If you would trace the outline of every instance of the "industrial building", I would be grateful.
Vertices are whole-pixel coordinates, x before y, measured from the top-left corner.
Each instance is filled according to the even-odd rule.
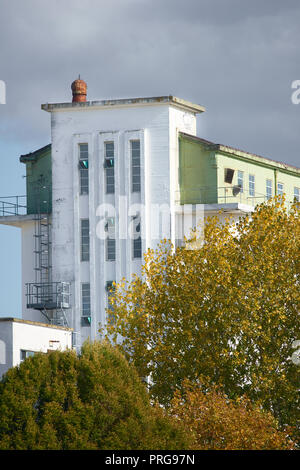
[[[19,227],[22,231],[23,320],[73,329],[73,343],[78,349],[86,338],[95,339],[99,337],[99,325],[105,325],[107,308],[113,280],[130,279],[134,273],[139,274],[143,260],[143,253],[149,248],[155,248],[161,238],[170,239],[175,246],[182,243],[184,235],[204,217],[208,214],[232,215],[235,220],[244,214],[251,214],[257,204],[265,201],[276,195],[286,194],[287,205],[300,198],[300,169],[227,146],[213,143],[197,136],[196,115],[205,112],[205,107],[171,96],[93,101],[86,101],[87,85],[80,78],[72,83],[72,102],[41,105],[43,110],[51,115],[51,144],[21,157],[20,161],[26,165],[27,193],[25,197],[6,198],[0,199],[0,223]]]

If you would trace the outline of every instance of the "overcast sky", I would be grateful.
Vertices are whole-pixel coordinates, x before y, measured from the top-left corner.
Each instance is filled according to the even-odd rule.
[[[0,196],[25,193],[25,167],[18,162],[19,155],[30,152],[50,142],[50,116],[39,108],[42,103],[71,101],[70,83],[79,75],[88,83],[88,99],[139,97],[171,94],[205,106],[207,111],[198,118],[198,135],[215,142],[233,146],[277,160],[300,166],[300,105],[291,104],[292,82],[300,79],[300,4],[299,0],[70,0],[0,0],[0,79],[6,82],[6,105],[0,104]],[[21,311],[20,238],[18,230],[0,226],[0,314],[17,317]]]

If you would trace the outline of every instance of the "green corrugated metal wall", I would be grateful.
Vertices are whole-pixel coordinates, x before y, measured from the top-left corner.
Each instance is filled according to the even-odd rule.
[[[202,204],[217,203],[217,170],[215,156],[215,152],[210,149],[206,148],[205,144],[193,140],[180,135],[179,140],[179,172],[180,204],[193,204],[200,203]]]
[[[33,214],[38,212],[45,213],[51,213],[52,209],[52,180],[51,157],[51,146],[48,146],[48,148],[40,153],[37,153],[35,161],[30,161],[26,162],[27,190],[27,214]]]

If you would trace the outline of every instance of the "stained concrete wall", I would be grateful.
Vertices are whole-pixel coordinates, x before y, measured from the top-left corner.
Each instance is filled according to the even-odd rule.
[[[118,237],[118,221],[121,214],[127,214],[127,225],[131,220],[131,214],[122,205],[120,196],[126,196],[128,206],[139,203],[144,204],[145,212],[142,219],[143,251],[154,246],[161,237],[159,233],[157,239],[151,238],[152,204],[174,206],[175,192],[178,185],[178,132],[196,132],[196,121],[194,113],[183,110],[169,104],[149,106],[113,106],[102,109],[78,108],[52,111],[51,118],[52,140],[52,171],[53,209],[52,218],[53,230],[52,237],[53,281],[67,281],[72,283],[72,308],[68,313],[70,323],[77,334],[80,344],[87,336],[93,339],[98,336],[99,323],[105,324],[107,297],[105,288],[106,282],[113,280],[119,281],[123,276],[129,281],[134,273],[140,274],[141,260],[132,259],[132,240]],[[101,215],[97,213],[97,207],[105,202],[115,208],[117,237],[116,244],[116,262],[105,260],[105,242],[97,237],[96,231],[97,225],[101,220]],[[104,141],[115,141],[115,195],[105,195],[103,158]],[[131,193],[130,177],[131,175],[129,145],[132,139],[141,139],[141,194]],[[89,143],[89,196],[79,195],[78,147],[80,143]],[[90,282],[92,319],[91,327],[81,327],[81,286],[82,282]],[[81,218],[90,218],[90,262],[80,262],[80,222]],[[169,216],[166,237],[175,239],[175,217],[174,213]]]

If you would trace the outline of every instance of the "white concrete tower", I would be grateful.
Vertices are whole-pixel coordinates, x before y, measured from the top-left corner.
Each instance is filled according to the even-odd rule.
[[[86,101],[86,85],[81,79],[72,83],[73,103],[43,104],[42,109],[51,113],[52,203],[51,239],[52,243],[52,281],[71,283],[71,295],[70,308],[66,310],[68,323],[77,335],[78,347],[88,337],[94,339],[98,336],[99,324],[104,324],[110,283],[124,278],[130,280],[133,273],[139,274],[143,253],[164,236],[175,242],[175,195],[179,188],[178,175],[178,132],[196,135],[196,114],[204,111],[204,107],[170,96],[145,98]],[[163,218],[159,221],[159,210],[164,205]]]

